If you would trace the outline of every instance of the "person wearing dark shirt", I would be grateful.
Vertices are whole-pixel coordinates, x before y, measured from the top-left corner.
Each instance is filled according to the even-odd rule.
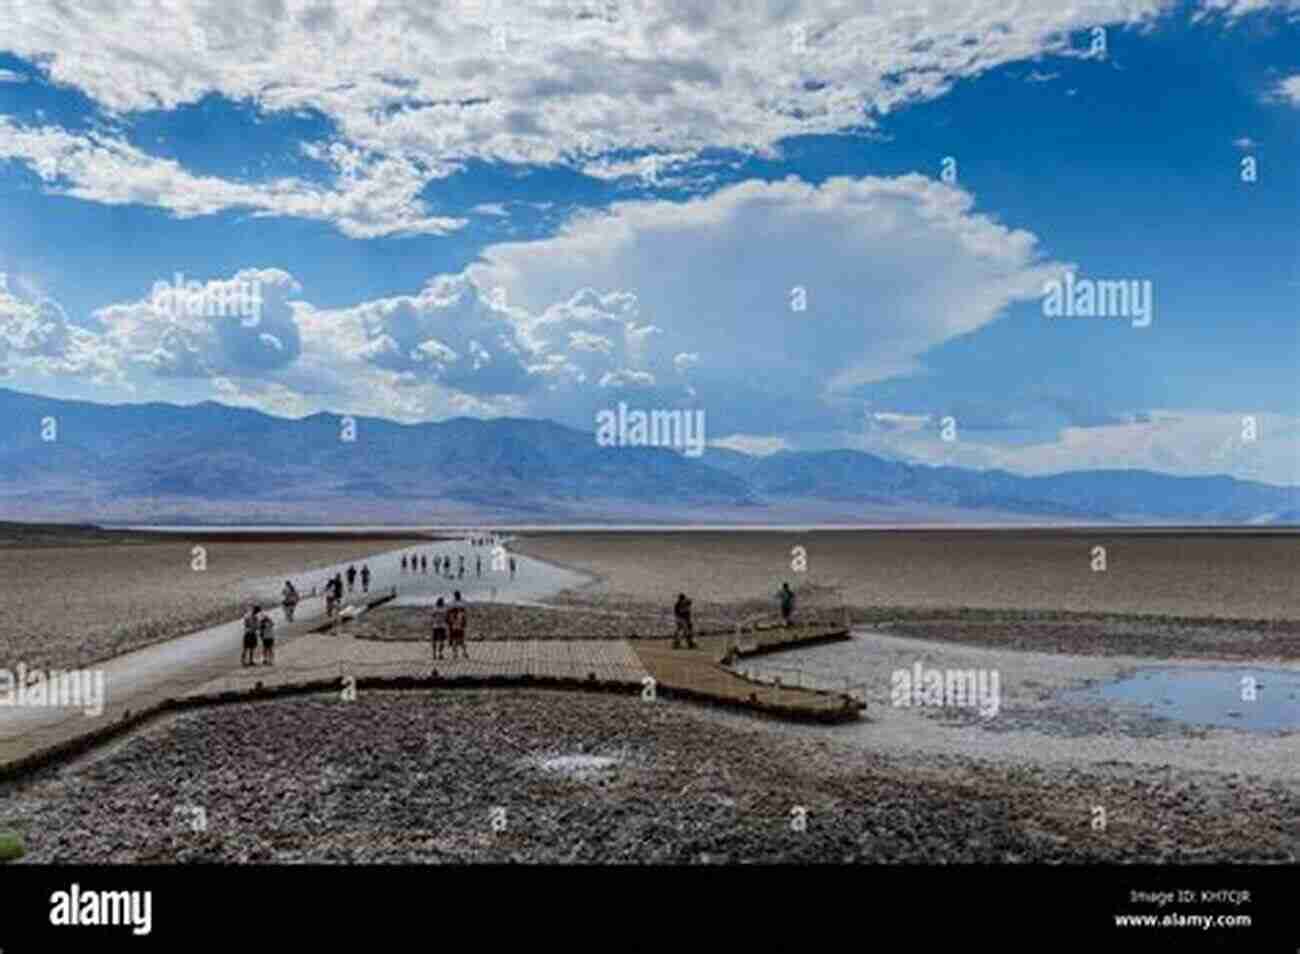
[[[680,648],[682,638],[685,638],[688,648],[697,648],[693,635],[693,625],[691,617],[692,602],[684,593],[680,593],[674,606],[674,613],[676,625],[673,643],[673,649]]]

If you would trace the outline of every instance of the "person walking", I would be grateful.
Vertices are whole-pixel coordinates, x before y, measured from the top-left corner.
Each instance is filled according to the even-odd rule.
[[[456,657],[458,647],[464,659],[469,659],[466,645],[467,613],[460,591],[455,591],[453,604],[448,613],[448,626],[452,658]]]
[[[428,570],[428,560],[426,555],[422,555],[420,558],[421,568],[421,572],[427,576]]]
[[[291,581],[286,579],[282,593],[282,603],[285,614],[286,622],[293,622],[295,610],[300,598],[298,593]]]
[[[243,637],[243,650],[241,658],[242,665],[247,666],[254,665],[254,657],[257,645],[260,626],[260,614],[261,610],[259,605],[253,604],[243,619],[244,632]]]
[[[438,597],[436,601],[432,619],[432,641],[433,659],[437,660],[443,658],[444,647],[448,637],[448,613],[442,597]]]
[[[269,614],[262,614],[259,626],[262,650],[262,665],[274,665],[274,623]]]
[[[401,571],[404,575],[407,570],[407,559],[406,555],[402,555],[400,563],[401,567]]]
[[[440,554],[435,554],[434,561],[434,569],[435,575],[441,575],[441,561],[442,559]]]
[[[357,570],[354,564],[349,566],[346,572],[347,586],[347,592],[352,594],[357,574]]]
[[[509,566],[510,574],[512,581],[515,577],[516,573],[516,558],[512,555],[509,559]]]
[[[371,576],[371,572],[367,564],[363,564],[360,575],[361,577],[363,593],[368,593]]]
[[[481,578],[482,574],[482,560],[481,556],[476,556],[476,576]]]
[[[692,602],[684,593],[680,593],[674,605],[675,629],[673,644],[674,649],[681,648],[681,641],[684,636],[688,648],[697,649],[693,634],[693,625],[691,617]]]
[[[788,628],[792,625],[792,618],[795,606],[795,595],[788,582],[784,582],[779,594],[781,614],[784,626]]]

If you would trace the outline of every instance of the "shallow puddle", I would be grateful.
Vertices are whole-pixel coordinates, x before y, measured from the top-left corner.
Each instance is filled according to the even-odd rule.
[[[1166,667],[1139,670],[1127,678],[1070,692],[1067,696],[1094,702],[1099,700],[1141,706],[1150,714],[1187,723],[1262,732],[1292,732],[1300,730],[1300,671],[1240,667]]]

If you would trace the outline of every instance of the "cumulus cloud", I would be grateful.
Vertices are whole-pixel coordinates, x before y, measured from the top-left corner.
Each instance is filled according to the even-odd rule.
[[[186,378],[267,374],[293,364],[301,350],[301,339],[290,298],[302,290],[292,276],[278,269],[245,269],[228,279],[190,280],[177,289],[176,277],[156,281],[148,297],[133,302],[116,304],[97,310],[92,316],[103,330],[97,337],[118,357],[119,364],[139,364],[162,377]]]
[[[114,138],[47,127],[0,126],[0,154],[24,161],[58,190],[93,202],[146,202],[185,217],[231,208],[325,220],[354,238],[452,231],[464,221],[430,213],[418,196],[426,185],[473,160],[511,164],[564,164],[600,177],[621,177],[641,168],[626,153],[656,154],[668,182],[705,148],[771,156],[785,137],[858,129],[907,103],[939,97],[958,82],[1006,64],[1072,52],[1070,32],[1099,24],[1142,24],[1162,12],[1163,0],[1097,0],[1081,7],[1050,0],[937,0],[904,13],[893,3],[842,4],[836,0],[796,0],[781,4],[681,0],[671,3],[619,2],[615,17],[578,10],[570,2],[429,4],[421,0],[291,3],[120,0],[71,12],[62,6],[0,0],[7,50],[42,67],[50,82],[77,89],[122,124],[139,111],[168,110],[215,94],[264,112],[318,112],[337,133],[337,141],[307,147],[335,164],[336,181],[329,188],[293,177],[246,184],[193,173]]]
[[[681,383],[661,372],[690,370],[690,384],[724,430],[758,434],[784,430],[852,395],[860,385],[919,370],[925,350],[984,326],[1014,302],[1038,298],[1046,279],[1058,276],[1065,266],[1042,260],[1035,237],[972,212],[973,197],[958,188],[913,175],[896,178],[833,179],[817,187],[793,178],[774,183],[748,182],[687,203],[639,202],[615,204],[607,214],[585,216],[546,240],[490,246],[468,273],[483,287],[502,286],[523,311],[544,316],[530,326],[530,337],[551,349],[576,328],[623,345],[616,361],[597,377],[584,367],[584,379],[614,385],[661,386],[665,403],[681,399]],[[622,298],[580,290],[590,285],[623,290]],[[806,310],[792,310],[794,288],[804,289]]]

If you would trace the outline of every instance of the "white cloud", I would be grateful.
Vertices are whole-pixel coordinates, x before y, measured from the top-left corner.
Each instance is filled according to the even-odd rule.
[[[709,446],[727,449],[755,456],[768,456],[777,452],[792,449],[786,440],[779,437],[735,434],[720,439],[709,441]]]
[[[5,69],[0,69],[0,83],[23,83],[28,82],[28,77],[24,74]]]
[[[1278,83],[1272,92],[1273,98],[1286,103],[1294,107],[1300,107],[1300,73],[1285,78]]]
[[[621,327],[625,351],[607,372],[640,371],[667,385],[659,371],[690,369],[692,385],[725,430],[766,433],[849,397],[859,385],[919,370],[920,355],[933,346],[986,325],[1016,301],[1037,299],[1046,279],[1060,275],[1065,266],[1041,260],[1034,235],[1008,228],[973,212],[973,198],[962,190],[915,175],[896,178],[832,179],[817,187],[792,178],[777,183],[747,182],[690,202],[629,202],[573,222],[552,238],[489,247],[468,271],[481,287],[504,286],[523,312],[548,316],[529,328],[535,340],[562,314],[559,330],[566,333],[577,325],[616,341]],[[596,299],[584,285],[624,290],[624,300]],[[797,285],[807,290],[807,311],[792,311],[790,292]],[[610,383],[631,383],[627,376],[612,375]],[[674,356],[703,355],[698,364]]]
[[[0,130],[0,154],[22,159],[74,196],[105,203],[145,202],[187,217],[229,208],[326,220],[354,237],[449,232],[464,222],[430,213],[417,198],[423,186],[473,159],[510,164],[565,164],[598,175],[623,175],[621,153],[662,153],[668,171],[708,147],[771,156],[783,137],[857,129],[909,102],[940,97],[955,83],[1009,63],[1071,53],[1070,32],[1097,24],[1139,24],[1158,16],[1169,0],[1095,0],[1081,9],[1052,0],[931,0],[923,13],[903,17],[892,3],[847,4],[834,0],[792,0],[781,5],[709,0],[618,4],[616,16],[580,16],[567,2],[507,3],[491,8],[401,0],[298,3],[125,0],[77,9],[75,19],[63,6],[0,0],[6,50],[42,66],[51,82],[80,90],[124,124],[138,111],[166,110],[216,94],[260,111],[319,112],[337,132],[339,142],[308,147],[334,161],[338,180],[331,189],[293,178],[245,184],[193,173],[106,136],[7,126]]]
[[[1234,20],[1244,16],[1270,10],[1294,13],[1300,11],[1300,0],[1201,0],[1200,8],[1197,12],[1196,19],[1203,19],[1212,14],[1222,15],[1230,20]]]
[[[1202,476],[1219,474],[1283,485],[1300,485],[1300,462],[1295,453],[1300,440],[1300,418],[1274,414],[1254,414],[1256,439],[1245,439],[1245,414],[1158,410],[1130,415],[1127,422],[1098,426],[1062,428],[1052,439],[1011,445],[981,441],[976,430],[960,430],[956,441],[942,441],[937,427],[871,428],[862,432],[825,435],[821,443],[827,446],[847,446],[884,456],[937,465],[942,464],[980,469],[996,468],[1031,477],[1081,469],[1142,469],[1187,476]],[[812,449],[805,440],[791,438],[799,449]],[[925,419],[920,415],[897,415],[914,421]]]
[[[1259,144],[1249,137],[1241,137],[1233,141],[1233,145],[1242,150],[1248,150],[1256,148]]]
[[[256,215],[290,216],[331,222],[347,236],[362,238],[421,233],[444,234],[465,225],[464,219],[430,216],[417,195],[427,178],[408,160],[379,158],[344,149],[326,153],[339,171],[335,189],[327,189],[293,178],[255,184],[240,183],[216,177],[193,175],[175,161],[150,156],[122,140],[100,133],[74,134],[52,126],[22,126],[0,116],[0,159],[23,160],[47,185],[51,192],[110,205],[156,205],[183,219],[215,214],[228,209],[249,209]]]

